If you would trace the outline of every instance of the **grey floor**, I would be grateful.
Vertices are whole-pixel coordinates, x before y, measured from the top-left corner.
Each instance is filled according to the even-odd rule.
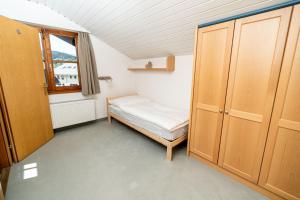
[[[115,121],[111,125],[106,121],[98,121],[90,124],[56,133],[55,138],[41,148],[25,160],[13,166],[10,175],[6,200],[120,200],[141,200],[154,199],[187,200],[244,200],[267,199],[243,185],[192,158],[186,156],[186,148],[184,144],[176,148],[173,162],[165,161],[166,148],[125,126]],[[25,170],[24,166],[31,167],[35,173],[32,178],[24,179]],[[37,163],[32,166],[26,164]]]

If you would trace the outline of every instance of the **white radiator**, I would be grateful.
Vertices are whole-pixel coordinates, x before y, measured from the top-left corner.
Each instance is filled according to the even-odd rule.
[[[51,115],[52,119],[53,127],[54,129],[81,123],[94,120],[96,119],[95,106],[95,100],[93,99],[88,99],[84,100],[80,100],[68,102],[64,102],[54,103],[50,104]]]

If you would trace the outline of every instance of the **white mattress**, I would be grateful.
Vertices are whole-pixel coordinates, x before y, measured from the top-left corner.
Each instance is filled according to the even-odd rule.
[[[115,106],[111,105],[109,105],[109,111],[112,113],[121,117],[132,124],[139,127],[147,130],[161,137],[170,141],[172,141],[186,134],[187,134],[188,129],[188,125],[185,126],[172,131],[173,132],[171,132],[156,125],[148,121],[146,121],[140,118],[127,113],[123,111],[119,108]]]
[[[148,98],[138,95],[134,95],[130,96],[120,97],[115,99],[109,100],[110,104],[117,107],[126,113],[152,123],[162,128],[171,132],[178,129],[178,128],[183,127],[188,124],[188,112],[185,110],[164,105],[163,105]]]

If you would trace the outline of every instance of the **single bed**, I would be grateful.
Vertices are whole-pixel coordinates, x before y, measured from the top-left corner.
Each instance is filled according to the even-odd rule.
[[[136,95],[126,95],[128,96],[115,97],[111,97],[107,98],[107,110],[108,120],[110,123],[112,118],[117,120],[142,133],[152,139],[162,144],[167,147],[167,160],[172,160],[172,152],[174,147],[187,139],[188,123],[187,113],[180,112],[172,108],[166,107],[156,103],[146,98]]]

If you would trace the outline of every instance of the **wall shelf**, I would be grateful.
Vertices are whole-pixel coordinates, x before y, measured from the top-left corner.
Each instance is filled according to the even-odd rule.
[[[164,68],[135,68],[137,67],[128,68],[129,71],[158,71],[173,72],[175,69],[175,56],[171,55],[173,56],[168,56],[166,59],[166,67]]]

